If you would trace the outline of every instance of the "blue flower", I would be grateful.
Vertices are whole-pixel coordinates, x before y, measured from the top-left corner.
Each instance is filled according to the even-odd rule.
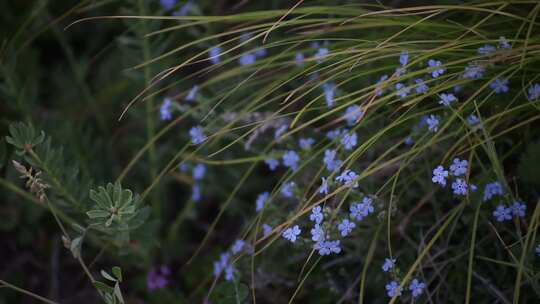
[[[370,214],[374,212],[374,208],[372,204],[372,199],[368,197],[364,197],[362,201],[363,202],[355,203],[351,204],[350,208],[349,209],[350,213],[350,217],[356,220],[357,221],[361,221]]]
[[[281,190],[281,194],[285,197],[287,198],[291,198],[294,196],[292,191],[295,186],[295,184],[292,180],[291,182],[286,183],[282,186]]]
[[[487,201],[491,199],[493,197],[497,195],[503,196],[503,190],[502,185],[498,182],[487,183],[484,189],[484,192],[483,201]]]
[[[512,48],[508,41],[504,36],[500,36],[498,40],[499,46],[499,48],[504,49],[510,49]]]
[[[453,193],[456,195],[466,195],[468,186],[466,182],[462,179],[458,178],[452,184]]]
[[[326,169],[329,171],[333,171],[337,169],[341,166],[342,162],[341,160],[336,160],[335,158],[336,154],[336,150],[331,150],[327,149],[326,151],[325,149],[325,155],[323,159],[324,164],[326,165]]]
[[[414,278],[409,286],[409,289],[412,293],[413,298],[415,298],[421,295],[426,286],[426,284],[422,282],[415,278],[415,280]]]
[[[277,168],[278,164],[279,166],[279,161],[275,159],[269,158],[271,159],[267,159],[264,161],[272,172],[273,171]]]
[[[183,16],[187,15],[187,14],[191,8],[193,4],[191,0],[190,0],[180,7],[180,9],[174,12],[173,13],[174,16]]]
[[[439,104],[446,106],[448,106],[453,102],[457,101],[457,99],[453,94],[449,93],[443,93],[439,95],[441,96],[440,97]]]
[[[513,216],[522,217],[524,217],[526,212],[526,205],[522,202],[518,201],[514,201],[510,208]]]
[[[399,77],[405,73],[406,73],[406,68],[402,67],[397,67],[399,68],[396,68],[395,72],[395,76],[398,77]]]
[[[297,170],[298,166],[298,164],[297,164],[300,159],[298,155],[295,151],[291,150],[289,150],[282,156],[284,166],[291,168],[293,170]]]
[[[402,66],[403,66],[407,65],[409,56],[408,51],[402,51],[400,54],[399,61]]]
[[[404,144],[407,145],[412,145],[414,142],[411,136],[407,136],[404,140]]]
[[[173,8],[176,3],[176,0],[160,0],[160,3],[161,7],[165,10],[169,10]]]
[[[221,273],[227,266],[228,265],[229,253],[221,253],[218,261],[214,261],[214,276],[218,277]]]
[[[431,116],[427,117],[426,122],[428,126],[429,131],[433,132],[434,133],[438,131],[438,129],[440,121],[439,122],[439,117],[435,115],[429,115]]]
[[[298,225],[295,225],[294,227],[288,228],[283,232],[282,236],[286,239],[293,243],[295,242],[298,236],[299,234],[300,236],[301,231]]]
[[[338,230],[339,230],[342,237],[344,237],[351,233],[352,229],[356,227],[356,225],[355,223],[350,221],[347,219],[343,219],[337,226]]]
[[[165,97],[162,104],[160,107],[160,116],[161,120],[170,120],[172,117],[171,111],[170,110],[171,102],[170,98],[166,97],[166,99]]]
[[[269,197],[269,193],[268,192],[264,192],[260,194],[259,194],[257,198],[256,199],[256,212],[258,212],[263,209],[265,204]]]
[[[503,205],[498,205],[494,211],[493,212],[493,216],[497,218],[495,219],[499,222],[502,222],[507,220],[511,220],[511,212],[512,212],[511,208],[507,208]]]
[[[194,180],[200,180],[204,177],[206,169],[206,166],[203,164],[197,164],[193,169],[192,175]]]
[[[477,125],[480,121],[480,120],[476,115],[472,114],[467,117],[467,121],[470,126],[474,126]]]
[[[387,80],[388,79],[388,75],[382,75],[379,80],[378,80],[376,89],[375,90],[375,95],[377,96],[381,96],[383,93],[383,89],[381,85],[381,83]]]
[[[344,133],[342,139],[341,138],[341,143],[344,147],[345,150],[350,150],[354,148],[357,144],[357,134],[354,132],[350,132],[352,133]]]
[[[212,64],[217,64],[221,61],[220,60],[221,47],[216,46],[216,47],[211,48],[209,51],[209,58]]]
[[[266,56],[267,54],[267,49],[265,48],[259,48],[255,50],[254,54],[256,58],[261,58]]]
[[[231,249],[232,254],[236,254],[240,252],[244,247],[245,243],[243,240],[239,239],[235,241],[232,246]]]
[[[352,105],[347,108],[345,112],[344,118],[346,119],[347,125],[351,126],[355,124],[359,119],[361,119],[364,114],[364,112],[362,111],[360,106],[356,105]]]
[[[200,187],[199,184],[193,184],[192,188],[191,201],[192,199],[195,203],[196,202],[200,201],[201,197]]]
[[[310,150],[312,146],[315,142],[316,141],[312,138],[300,138],[299,141],[300,148],[303,150]]]
[[[196,95],[198,90],[198,86],[196,85],[194,85],[190,90],[185,98],[186,101],[191,101],[195,100]]]
[[[319,224],[315,224],[311,230],[310,232],[312,236],[311,239],[315,242],[319,242],[324,241],[325,237],[325,233],[321,226]]]
[[[225,275],[224,277],[226,281],[233,281],[234,279],[234,272],[235,270],[232,265],[227,265],[227,267],[225,269]]]
[[[424,82],[422,79],[416,79],[415,81],[416,85],[415,90],[417,94],[421,94],[427,92],[429,88],[428,87]]]
[[[463,74],[463,78],[477,79],[482,77],[485,71],[485,69],[484,67],[471,64],[469,66],[465,67],[465,70]]]
[[[485,45],[477,49],[478,53],[478,54],[485,55],[492,53],[496,51],[496,47],[492,45],[488,44]]]
[[[332,107],[334,103],[334,95],[335,85],[332,83],[326,83],[322,85],[323,91],[324,89],[325,101],[328,108]]]
[[[448,172],[448,171],[443,169],[445,168],[441,165],[440,165],[434,169],[432,173],[433,173],[432,182],[440,185],[444,187],[445,185],[446,187],[446,177],[447,179],[449,173]]]
[[[387,272],[393,268],[394,268],[396,260],[397,259],[385,258],[385,262],[383,263],[382,270],[385,272]]]
[[[262,227],[263,235],[266,236],[270,234],[273,228],[269,225],[267,224],[263,224]]]
[[[508,92],[509,89],[508,84],[509,81],[506,79],[502,79],[498,78],[489,84],[490,88],[494,90],[496,94],[504,93]]]
[[[405,98],[410,92],[411,88],[406,86],[402,83],[397,83],[395,86],[397,93],[396,91],[396,95],[402,98]]]
[[[538,244],[535,250],[538,257],[539,256],[540,258],[540,244]]]
[[[191,136],[191,140],[193,144],[197,145],[205,141],[207,138],[204,134],[201,126],[195,126],[190,129],[189,134]]]
[[[315,244],[314,249],[318,251],[320,256],[330,255],[331,253],[335,253],[337,254],[341,252],[340,242],[341,241],[338,240],[334,241],[322,241]]]
[[[312,212],[309,217],[312,222],[313,220],[316,224],[320,224],[323,221],[324,217],[323,213],[322,212],[322,208],[321,206],[317,206],[313,208],[312,207]]]
[[[328,182],[326,178],[322,177],[321,180],[322,178],[321,186],[319,188],[319,193],[322,194],[328,194],[329,191],[328,186]]]
[[[460,176],[466,173],[468,169],[468,161],[466,160],[460,160],[459,158],[455,158],[449,168],[452,174],[453,175],[457,177],[458,176]]]
[[[442,62],[438,60],[437,60],[432,59],[428,60],[428,66],[432,69],[431,74],[433,78],[437,78],[438,77],[446,72],[446,68],[441,67],[442,63]]]
[[[391,281],[390,283],[386,284],[385,289],[386,287],[388,297],[401,296],[402,292],[402,289],[396,281]]]
[[[245,53],[240,56],[239,61],[238,61],[240,65],[244,65],[243,66],[252,64],[256,61],[256,57],[254,54],[250,53]]]
[[[281,136],[282,135],[285,133],[288,128],[288,127],[285,123],[275,130],[274,135],[274,139],[278,140]]]
[[[534,101],[540,98],[540,84],[536,83],[535,84],[530,86],[528,90],[528,98],[530,101]]]
[[[336,177],[336,181],[344,183],[346,186],[350,186],[353,188],[357,188],[358,186],[358,182],[355,182],[355,178],[356,179],[358,175],[353,171],[348,169],[345,169],[340,175]]]
[[[303,53],[299,52],[297,52],[295,56],[295,59],[294,60],[296,65],[298,66],[302,66],[304,61],[304,57]]]
[[[324,59],[328,53],[328,49],[326,48],[319,48],[316,53],[315,55],[315,59],[316,59],[318,63],[322,63],[324,60]]]
[[[326,137],[330,139],[334,139],[340,136],[343,132],[340,128],[333,130],[329,131],[326,133]]]
[[[453,87],[453,91],[456,93],[460,92],[462,90],[462,86],[460,85],[456,85]]]

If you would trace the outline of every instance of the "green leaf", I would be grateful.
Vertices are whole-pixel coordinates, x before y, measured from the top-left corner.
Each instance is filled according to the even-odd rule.
[[[113,274],[117,279],[120,282],[122,282],[122,272],[120,267],[116,266],[115,265],[112,269]]]
[[[0,168],[1,168],[5,165],[6,155],[7,155],[5,142],[2,140],[0,140]]]
[[[101,270],[100,272],[102,276],[106,279],[114,282],[118,281],[104,270]]]
[[[81,236],[77,237],[72,240],[71,239],[70,250],[74,258],[78,258],[80,255],[81,250],[84,236]]]
[[[114,290],[114,289],[106,284],[99,281],[95,281],[94,284],[95,287],[99,290],[105,293],[109,294],[115,291]]]
[[[92,219],[99,218],[106,218],[110,216],[110,212],[102,210],[92,210],[87,212],[86,211],[87,216]]]
[[[119,302],[123,304],[124,303],[125,303],[122,295],[119,283],[117,282],[115,285],[114,289],[114,293]]]

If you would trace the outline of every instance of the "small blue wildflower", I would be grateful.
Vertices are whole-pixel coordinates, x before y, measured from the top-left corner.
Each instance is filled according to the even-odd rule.
[[[265,48],[259,48],[255,50],[254,54],[256,58],[261,58],[266,56],[267,54],[267,49]]]
[[[326,137],[330,139],[334,139],[340,136],[343,132],[340,128],[333,130],[329,131],[326,133]]]
[[[387,80],[388,79],[388,75],[382,75],[379,80],[378,80],[376,89],[375,90],[375,95],[377,96],[381,96],[383,93],[384,92],[382,87],[381,84],[383,82]]]
[[[433,132],[434,133],[438,131],[438,127],[440,122],[439,119],[439,117],[435,115],[429,115],[431,116],[427,117],[426,122],[428,126],[429,131]]]
[[[394,268],[396,260],[397,259],[385,258],[385,262],[383,263],[382,270],[385,272],[387,272],[393,268]]]
[[[259,194],[256,199],[256,212],[258,212],[263,209],[269,197],[269,193],[268,192],[264,192],[260,194]]]
[[[286,124],[283,124],[275,130],[274,135],[274,139],[278,140],[281,136],[282,135],[287,131],[288,127]]]
[[[346,119],[347,125],[351,126],[355,124],[359,119],[361,119],[364,114],[364,112],[362,111],[360,106],[356,105],[352,105],[352,106],[347,107],[344,117]]]
[[[417,94],[422,94],[428,91],[429,88],[428,87],[423,80],[419,78],[415,80],[416,85],[415,90]]]
[[[173,11],[173,16],[186,16],[189,11],[191,8],[193,4],[191,0],[189,1],[188,1],[183,5],[180,8],[180,9],[174,12]]]
[[[179,166],[179,170],[182,172],[187,172],[189,168],[188,164],[186,163],[181,163]]]
[[[325,99],[326,104],[328,108],[332,107],[334,103],[335,85],[332,83],[326,83],[322,85],[322,87],[324,91]]]
[[[483,46],[478,48],[477,52],[481,55],[486,55],[492,53],[496,51],[496,47],[492,45],[488,44],[487,44]]]
[[[195,100],[196,95],[198,91],[198,86],[196,85],[194,85],[190,90],[185,98],[186,101],[191,101]]]
[[[191,199],[192,200],[195,202],[199,202],[201,198],[200,185],[198,184],[193,184],[192,188]]]
[[[409,146],[413,144],[414,142],[411,136],[407,136],[404,140],[404,144]]]
[[[394,297],[401,296],[402,292],[402,289],[396,281],[391,281],[390,283],[386,284],[385,289],[386,287],[388,297]]]
[[[453,88],[454,93],[458,93],[462,90],[462,86],[460,85],[455,85]]]
[[[458,178],[452,184],[453,193],[456,195],[466,195],[468,186],[466,182],[462,179]]]
[[[535,84],[530,86],[528,90],[528,99],[531,101],[536,101],[540,96],[540,84],[536,83]]]
[[[440,185],[444,187],[445,185],[446,187],[446,177],[447,179],[449,173],[448,172],[448,171],[443,169],[445,168],[441,165],[440,165],[434,169],[432,173],[433,173],[432,182]]]
[[[442,66],[442,62],[438,60],[437,60],[432,59],[428,60],[428,66],[433,70],[430,72],[433,78],[437,78],[438,77],[446,72],[446,68],[440,67]]]
[[[347,219],[343,219],[337,226],[338,230],[339,230],[342,237],[344,237],[351,233],[353,228],[357,227],[355,223],[350,221]]]
[[[427,285],[423,282],[422,282],[415,278],[415,279],[412,280],[410,286],[409,284],[409,289],[412,293],[413,298],[415,298],[421,295],[426,286]]]
[[[395,72],[395,76],[398,77],[399,77],[404,74],[405,74],[407,70],[405,70],[407,69],[403,67],[400,67],[396,68]]]
[[[325,60],[324,59],[328,54],[329,53],[327,48],[319,48],[316,53],[315,56],[316,61],[320,64],[321,63]]]
[[[340,175],[336,177],[336,181],[344,183],[346,186],[350,186],[353,188],[357,188],[358,186],[358,182],[355,182],[355,178],[356,179],[358,175],[353,171],[349,169],[345,169]]]
[[[199,180],[203,179],[204,176],[206,171],[206,167],[204,164],[198,163],[193,169],[192,175],[194,180]]]
[[[284,166],[288,167],[295,171],[298,167],[298,162],[300,159],[298,155],[295,151],[291,150],[289,150],[282,156]]]
[[[320,224],[323,221],[324,217],[323,213],[322,212],[322,207],[320,206],[314,206],[316,207],[312,208],[312,212],[309,217],[312,222],[313,220],[316,224]]]
[[[238,61],[240,65],[244,65],[243,66],[252,64],[256,61],[256,57],[254,54],[250,53],[245,53],[240,56],[239,61]]]
[[[453,102],[457,101],[457,99],[453,94],[449,93],[443,93],[438,97],[440,97],[439,104],[446,106],[448,106]]]
[[[171,102],[170,98],[166,97],[166,99],[165,97],[162,104],[160,107],[160,116],[161,120],[170,120],[172,117],[171,111],[170,110]]]
[[[335,253],[337,254],[341,252],[340,242],[341,241],[338,240],[334,241],[322,241],[315,244],[314,249],[318,251],[320,256],[330,255],[331,253]]]
[[[294,60],[296,65],[298,66],[302,66],[304,61],[304,57],[303,53],[299,52],[297,52],[295,56],[295,59]]]
[[[244,247],[245,243],[243,240],[239,239],[235,241],[231,247],[231,250],[232,254],[236,254],[240,252]]]
[[[227,266],[228,265],[229,253],[221,253],[218,261],[214,261],[214,276],[218,277],[221,273]]]
[[[406,86],[402,83],[398,83],[395,85],[396,91],[396,95],[400,97],[401,98],[405,98],[410,92],[411,88]]]
[[[278,164],[279,166],[279,161],[275,159],[271,158],[269,159],[267,159],[264,161],[272,172],[273,171],[277,168]]]
[[[524,217],[526,212],[526,205],[522,202],[518,201],[514,201],[510,208],[513,216],[522,217]]]
[[[328,194],[329,191],[328,186],[328,182],[326,178],[322,177],[321,180],[322,178],[321,186],[319,188],[319,193],[322,194]]]
[[[469,66],[465,67],[465,70],[463,74],[463,78],[475,79],[480,78],[482,77],[485,71],[485,67],[470,64]]]
[[[507,220],[511,220],[512,217],[511,214],[512,211],[511,208],[507,208],[503,205],[498,205],[494,211],[493,210],[493,215],[499,223]]]
[[[226,281],[233,281],[234,279],[234,271],[235,271],[232,265],[227,265],[227,267],[225,269],[225,275],[224,277]]]
[[[467,117],[467,121],[470,126],[474,126],[477,125],[480,121],[480,120],[476,115],[472,114]]]
[[[267,224],[263,224],[262,227],[263,235],[266,236],[270,234],[273,228],[269,225]]]
[[[300,138],[299,141],[299,145],[302,150],[310,150],[313,144],[315,143],[315,139],[311,138]]]
[[[190,129],[189,134],[191,136],[191,140],[193,144],[197,145],[205,141],[207,138],[204,134],[201,126],[195,126]]]
[[[296,184],[292,181],[287,183],[286,183],[282,186],[281,191],[280,191],[283,196],[287,198],[291,198],[294,196],[292,191]]]
[[[466,160],[460,160],[459,158],[455,158],[449,168],[452,174],[453,175],[457,177],[458,176],[460,176],[466,173],[468,169],[468,161]]]
[[[357,221],[361,221],[370,214],[374,212],[374,208],[372,204],[372,199],[367,197],[364,197],[361,203],[352,203],[349,209],[350,213],[350,217],[356,220]]]
[[[403,66],[407,65],[409,56],[408,51],[402,51],[400,54],[399,61],[402,66]]]
[[[315,242],[319,242],[324,241],[324,240],[326,236],[324,231],[320,225],[321,224],[315,224],[311,230],[310,232],[312,236],[311,239]]]
[[[216,47],[211,48],[209,51],[209,58],[212,64],[217,64],[221,61],[220,60],[221,47],[216,46]]]
[[[498,78],[489,84],[490,88],[494,90],[496,94],[505,93],[509,91],[508,82],[510,82],[506,79],[502,79]]]
[[[176,0],[160,0],[160,3],[161,7],[165,10],[169,10],[173,8],[176,3]]]
[[[294,227],[288,228],[283,232],[282,236],[286,239],[293,243],[295,242],[298,236],[301,232],[301,230],[298,225],[295,225]]]
[[[498,182],[493,182],[485,185],[484,192],[483,201],[487,201],[491,199],[493,197],[497,195],[503,196],[503,190],[502,185]]]
[[[504,36],[500,36],[498,40],[499,46],[499,48],[504,49],[510,49],[512,48],[508,41]]]
[[[349,132],[351,133],[347,133],[343,134],[343,136],[341,140],[341,144],[343,145],[345,150],[350,150],[354,148],[357,144],[357,134],[354,132]]]
[[[341,160],[336,160],[335,157],[337,152],[334,150],[327,149],[326,151],[325,149],[325,155],[323,159],[324,164],[326,165],[326,169],[329,171],[333,171],[337,169],[341,166],[342,162]]]
[[[470,188],[471,192],[476,192],[477,190],[477,186],[474,184],[470,184]]]

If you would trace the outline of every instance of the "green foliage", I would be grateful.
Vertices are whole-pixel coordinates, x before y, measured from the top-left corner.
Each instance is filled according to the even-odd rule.
[[[218,284],[212,294],[210,300],[212,303],[221,304],[238,304],[245,303],[249,293],[248,287],[244,284],[234,281],[232,282],[223,282]]]
[[[540,184],[540,142],[536,142],[528,145],[526,150],[520,161],[519,166],[519,176],[526,182],[538,187]]]
[[[125,302],[120,288],[120,284],[122,281],[122,275],[120,267],[115,266],[112,270],[113,276],[103,270],[100,272],[103,278],[114,283],[114,286],[112,287],[104,283],[99,281],[95,281],[94,285],[99,291],[103,299],[106,304],[124,304]]]

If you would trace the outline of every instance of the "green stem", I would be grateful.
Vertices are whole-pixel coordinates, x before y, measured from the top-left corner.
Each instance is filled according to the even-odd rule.
[[[0,280],[0,287],[5,287],[13,290],[20,293],[24,294],[41,301],[46,303],[53,304],[60,304],[54,301],[53,301],[41,296],[29,291],[22,288],[18,287],[3,280]]]

